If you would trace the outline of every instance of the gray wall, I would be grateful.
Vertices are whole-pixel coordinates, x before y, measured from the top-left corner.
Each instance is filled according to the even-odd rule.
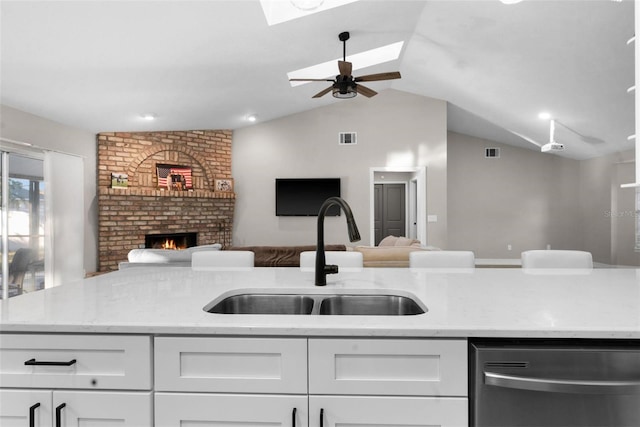
[[[627,266],[640,266],[640,253],[634,252],[635,228],[635,188],[620,188],[621,184],[635,182],[635,163],[634,150],[627,151],[582,161],[580,171],[580,196],[583,219],[582,233],[584,241],[584,249],[592,252],[595,260],[603,263]]]
[[[582,247],[579,198],[579,162],[557,156],[501,144],[450,132],[448,139],[448,201],[449,249],[460,249],[473,250],[478,258],[519,258],[522,251],[533,249],[545,249],[549,244],[552,249],[576,249]],[[484,147],[500,147],[500,158],[485,158]]]
[[[568,159],[555,155],[511,146],[450,132],[448,136],[448,249],[462,249],[473,250],[478,258],[519,258],[521,251],[532,249],[544,249],[548,245],[553,249],[575,249],[590,251],[597,263],[630,266],[640,266],[640,254],[635,252],[635,190],[621,189],[620,184],[634,182],[634,150],[581,161]],[[500,159],[484,158],[484,147],[500,147]]]
[[[369,245],[369,199],[369,168],[386,166],[427,167],[427,209],[430,214],[438,214],[439,222],[428,224],[428,244],[442,246],[446,244],[447,227],[446,220],[447,203],[446,144],[446,102],[393,90],[386,90],[369,99],[360,97],[234,131],[232,152],[235,187],[237,193],[233,239],[233,245],[270,245],[315,244],[317,218],[275,217],[275,178],[308,177],[340,177],[342,181],[342,195],[352,208],[362,236],[360,244]],[[348,243],[344,216],[326,218],[325,230],[327,243]],[[357,132],[357,146],[338,146],[338,132]]]
[[[2,105],[0,112],[0,136],[10,140],[29,143],[41,148],[81,156],[84,160],[84,183],[75,183],[71,188],[75,191],[82,191],[84,195],[85,211],[85,222],[78,227],[84,227],[84,248],[77,249],[84,252],[84,267],[87,272],[97,271],[97,207],[96,184],[96,143],[95,134],[84,130],[71,127],[55,122]]]

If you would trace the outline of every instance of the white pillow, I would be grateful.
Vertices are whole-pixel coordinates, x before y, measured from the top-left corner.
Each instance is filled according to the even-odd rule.
[[[128,262],[145,263],[159,263],[182,262],[191,262],[191,256],[193,252],[211,250],[221,250],[221,244],[217,243],[216,244],[197,246],[188,248],[184,250],[151,249],[150,248],[140,249],[133,249],[128,254]]]

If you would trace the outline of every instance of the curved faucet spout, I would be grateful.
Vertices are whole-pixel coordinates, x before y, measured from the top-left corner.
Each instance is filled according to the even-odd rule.
[[[325,200],[320,208],[318,215],[317,232],[317,239],[315,267],[315,286],[326,286],[326,275],[338,273],[338,265],[326,265],[326,261],[324,243],[324,220],[327,211],[332,205],[337,205],[342,209],[345,214],[347,223],[349,239],[351,242],[360,241],[360,235],[350,207],[341,197],[332,197]]]

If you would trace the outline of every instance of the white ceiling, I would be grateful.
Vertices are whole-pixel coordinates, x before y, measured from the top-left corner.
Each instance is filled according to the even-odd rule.
[[[514,5],[504,5],[499,0],[375,1],[362,0],[269,27],[259,1],[186,1],[4,1],[0,2],[1,28],[1,102],[5,105],[91,132],[237,128],[248,126],[247,115],[256,114],[261,122],[341,101],[328,95],[318,100],[310,97],[327,85],[321,82],[291,88],[286,73],[343,56],[339,32],[350,31],[347,55],[405,40],[400,59],[360,70],[355,75],[400,70],[403,79],[366,84],[376,91],[391,88],[449,101],[449,130],[533,149],[549,141],[549,122],[536,117],[544,109],[557,120],[556,139],[567,147],[563,157],[586,158],[635,147],[626,137],[634,133],[634,96],[626,91],[634,82],[634,47],[625,43],[634,34],[633,1],[589,0],[526,0]],[[150,123],[139,118],[142,113],[154,113],[158,118]]]

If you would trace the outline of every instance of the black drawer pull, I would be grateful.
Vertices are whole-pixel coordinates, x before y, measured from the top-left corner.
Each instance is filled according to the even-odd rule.
[[[29,408],[29,426],[31,427],[35,427],[35,410],[42,405],[38,402],[39,403],[36,403]]]
[[[292,415],[292,427],[296,427],[296,418],[297,408],[293,408]]]
[[[66,403],[61,403],[55,410],[55,427],[61,427],[61,413],[63,408],[66,407]]]
[[[71,360],[67,362],[63,362],[43,361],[38,361],[34,358],[35,359],[31,359],[24,362],[24,365],[31,366],[71,366],[75,364],[76,363],[76,359]]]
[[[320,427],[323,427],[324,423],[324,410],[322,407],[320,410]]]

